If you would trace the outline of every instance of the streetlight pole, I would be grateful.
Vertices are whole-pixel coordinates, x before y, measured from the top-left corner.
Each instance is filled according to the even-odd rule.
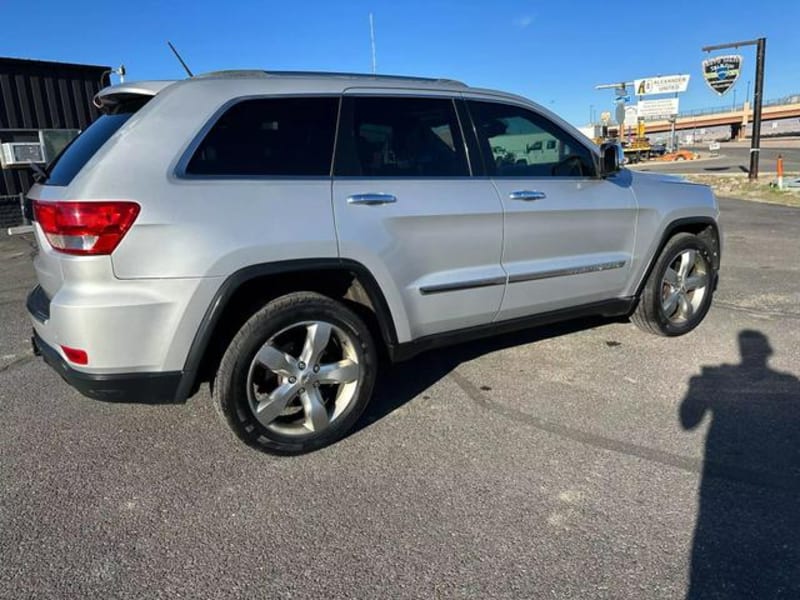
[[[708,52],[730,48],[753,45],[757,46],[756,67],[756,78],[753,102],[753,115],[750,156],[750,166],[748,178],[752,181],[758,180],[760,147],[760,133],[762,116],[764,73],[764,69],[766,45],[766,38],[762,37],[755,40],[751,40],[703,47],[701,51]],[[749,96],[749,81],[748,83],[748,98]]]

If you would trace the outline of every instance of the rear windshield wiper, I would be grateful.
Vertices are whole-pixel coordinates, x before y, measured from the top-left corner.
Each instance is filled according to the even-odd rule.
[[[29,163],[29,165],[34,174],[34,179],[37,183],[41,183],[47,180],[48,174],[45,169],[38,164],[33,162]]]

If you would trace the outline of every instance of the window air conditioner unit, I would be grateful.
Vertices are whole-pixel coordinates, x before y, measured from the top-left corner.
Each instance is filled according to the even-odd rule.
[[[39,142],[11,142],[0,144],[0,161],[3,167],[20,166],[28,165],[31,163],[44,163],[45,161],[42,144]]]

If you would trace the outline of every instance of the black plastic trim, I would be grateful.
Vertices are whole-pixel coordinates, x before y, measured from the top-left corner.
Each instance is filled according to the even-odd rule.
[[[34,332],[32,340],[35,354],[40,354],[46,363],[51,367],[71,386],[85,396],[102,401],[144,403],[148,404],[169,403],[174,402],[181,377],[181,372],[141,372],[113,374],[90,374],[73,369],[61,356],[59,352],[44,342],[39,335]]]
[[[687,217],[678,219],[671,222],[665,229],[657,250],[650,258],[649,263],[636,289],[636,298],[640,295],[655,265],[657,260],[670,238],[677,232],[688,225],[701,225],[710,226],[713,228],[717,243],[715,262],[712,266],[714,267],[716,276],[715,281],[715,289],[721,258],[721,241],[718,223],[711,217],[698,216],[696,217]]]
[[[448,292],[465,290],[500,285],[505,285],[506,281],[506,276],[499,276],[495,277],[490,277],[463,282],[457,282],[444,284],[425,286],[421,287],[419,291],[423,295],[427,295]]]
[[[176,395],[176,401],[185,401],[195,390],[202,361],[210,342],[212,334],[227,304],[240,286],[251,280],[265,276],[323,269],[353,272],[364,287],[374,307],[382,336],[387,346],[397,345],[397,336],[390,310],[381,290],[371,272],[360,263],[348,259],[328,258],[303,259],[253,265],[239,270],[228,277],[219,288],[207,309],[193,340],[184,365]]]
[[[50,319],[50,300],[44,291],[38,284],[29,294],[26,301],[26,307],[29,313],[38,321],[44,324]]]
[[[422,337],[402,344],[390,345],[389,352],[391,360],[397,362],[409,359],[425,351],[444,346],[452,345],[477,339],[567,320],[590,316],[600,316],[611,317],[629,315],[635,306],[636,298],[620,298],[572,307],[509,320]]]
[[[509,276],[508,284],[553,278],[594,273],[621,268],[626,264],[626,261],[613,261],[582,266],[527,273],[523,273]]]

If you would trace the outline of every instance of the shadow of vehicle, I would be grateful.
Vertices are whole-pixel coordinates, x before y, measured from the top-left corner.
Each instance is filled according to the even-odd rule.
[[[705,454],[691,562],[690,582],[687,599],[726,598],[800,598],[800,380],[793,376],[770,369],[767,363],[772,350],[767,337],[759,331],[745,330],[739,333],[741,364],[703,367],[701,375],[693,378],[679,413],[681,425],[688,430],[698,427],[707,414],[710,419],[705,448]]]
[[[384,417],[413,399],[453,370],[460,364],[499,350],[581,331],[619,321],[620,318],[588,317],[482,339],[434,350],[427,351],[407,361],[391,365],[384,365],[371,401],[365,412],[349,435],[361,430]]]

